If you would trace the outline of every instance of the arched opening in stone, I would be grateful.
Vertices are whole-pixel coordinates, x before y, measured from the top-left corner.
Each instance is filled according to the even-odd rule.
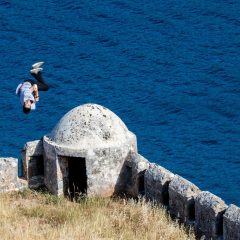
[[[77,198],[80,196],[87,194],[87,181],[86,166],[86,162],[85,158],[77,157],[69,157],[68,160],[68,193],[73,200],[73,198]]]
[[[28,163],[28,175],[29,187],[33,189],[36,189],[40,187],[44,186],[44,162],[43,155],[38,155],[40,156],[31,156]]]

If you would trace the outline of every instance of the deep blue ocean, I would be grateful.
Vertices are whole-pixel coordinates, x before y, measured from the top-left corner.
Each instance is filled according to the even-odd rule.
[[[74,107],[86,103],[96,103],[104,106],[116,113],[137,136],[139,152],[150,161],[155,162],[193,182],[203,190],[208,190],[222,198],[228,203],[240,204],[240,31],[240,1],[206,0],[181,1],[141,0],[112,0],[98,1],[48,0],[44,1],[34,0],[23,1],[17,0],[0,0],[0,78],[1,83],[0,106],[0,156],[19,158],[21,149],[26,141],[39,139],[51,130],[62,116]],[[28,115],[23,114],[15,89],[20,82],[31,77],[29,71],[32,64],[37,61],[45,61],[43,75],[52,88],[48,92],[40,93],[40,101],[37,106],[37,110]]]

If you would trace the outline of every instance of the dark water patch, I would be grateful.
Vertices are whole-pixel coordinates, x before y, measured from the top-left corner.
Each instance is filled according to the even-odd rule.
[[[235,129],[229,129],[229,127],[223,127],[218,129],[224,134],[231,135],[240,134],[238,133],[240,132]]]
[[[224,14],[215,14],[215,17],[219,18],[226,21],[227,22],[231,24],[234,24],[236,26],[240,26],[240,20],[236,18],[231,17]]]
[[[152,23],[158,25],[165,25],[166,23],[167,22],[163,19],[155,17],[150,17],[148,20]]]
[[[167,108],[167,113],[170,114],[178,114],[184,111],[184,109],[182,108],[174,107],[176,108],[168,109]]]
[[[208,74],[216,76],[222,76],[226,74],[224,69],[220,67],[211,67],[207,70],[208,72]]]
[[[80,59],[85,60],[91,60],[93,56],[93,54],[87,53],[80,53],[76,56]]]
[[[192,97],[206,97],[208,94],[206,92],[202,91],[197,92],[196,90],[196,92],[192,91],[193,92],[186,91],[184,91],[182,92]]]
[[[186,65],[190,66],[194,66],[196,64],[192,61],[183,61],[183,64]]]
[[[165,121],[163,120],[161,121],[160,121],[156,124],[159,125],[169,125],[169,121]]]
[[[5,6],[3,7],[10,8],[11,6],[11,2],[9,1],[3,1],[5,0],[1,1],[0,6]]]
[[[239,89],[237,85],[236,88],[229,90],[231,89],[227,89],[223,92],[227,93],[240,95],[238,94],[240,94],[240,87]]]
[[[105,36],[97,36],[96,39],[97,42],[102,44],[107,47],[114,47],[119,45],[118,42],[114,41],[109,38]]]
[[[231,119],[236,118],[238,116],[236,112],[233,111],[235,110],[230,109],[230,106],[228,109],[224,109],[224,106],[221,106],[213,104],[214,105],[212,105],[208,107],[209,109],[210,110],[224,117]]]
[[[59,2],[61,3],[59,4],[62,9],[67,10],[76,10],[77,6],[75,2],[73,1],[61,1],[63,2]]]
[[[91,35],[91,32],[87,30],[83,29],[79,29],[78,31],[80,35],[87,36]]]
[[[63,67],[63,65],[57,64],[53,65],[53,68],[55,68],[59,69]]]
[[[111,19],[111,16],[108,15],[103,13],[96,13],[95,15],[96,17],[102,19],[100,18],[105,19]]]
[[[157,60],[154,62],[158,65],[162,65],[163,67],[167,67],[171,68],[176,66],[177,65],[173,62],[170,62],[158,60]]]
[[[129,9],[129,5],[128,4],[123,2],[124,1],[112,1],[111,4],[117,6],[119,8],[123,9],[124,10],[128,10]]]
[[[172,16],[175,20],[186,20],[187,19],[183,14],[177,13]]]
[[[217,140],[212,140],[214,139],[210,140],[201,140],[201,143],[205,145],[214,145],[219,144],[219,141]]]

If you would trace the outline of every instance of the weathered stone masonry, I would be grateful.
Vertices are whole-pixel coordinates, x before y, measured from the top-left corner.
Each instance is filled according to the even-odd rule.
[[[22,151],[23,173],[25,181],[17,177],[17,159],[11,158],[0,158],[0,192],[19,190],[25,187],[35,189],[45,185],[53,195],[69,195],[73,197],[77,194],[84,194],[88,196],[101,196],[106,197],[114,194],[125,195],[136,198],[140,195],[155,203],[166,207],[171,215],[181,221],[194,227],[197,235],[206,239],[240,240],[240,208],[234,205],[227,206],[223,200],[209,192],[200,190],[196,185],[156,164],[151,163],[137,152],[137,144],[136,137],[114,113],[104,107],[94,104],[85,104],[70,111],[61,119],[51,133],[38,140],[26,143]]]
[[[24,189],[27,185],[26,181],[22,180],[23,179],[18,178],[18,159],[12,158],[0,158],[0,192],[6,192],[11,191]]]

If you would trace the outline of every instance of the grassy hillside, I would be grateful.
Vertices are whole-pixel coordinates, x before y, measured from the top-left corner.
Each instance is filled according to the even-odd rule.
[[[63,198],[59,198],[46,194],[28,191],[17,193],[0,194],[0,240],[11,240],[38,240],[42,239],[55,240],[72,240],[87,239],[97,240],[104,239],[121,239],[125,240],[130,239],[182,239],[195,239],[193,234],[187,235],[185,230],[175,222],[171,221],[164,211],[143,201],[137,202],[130,200],[129,201],[123,200],[97,198],[82,200],[78,203],[69,201]]]

